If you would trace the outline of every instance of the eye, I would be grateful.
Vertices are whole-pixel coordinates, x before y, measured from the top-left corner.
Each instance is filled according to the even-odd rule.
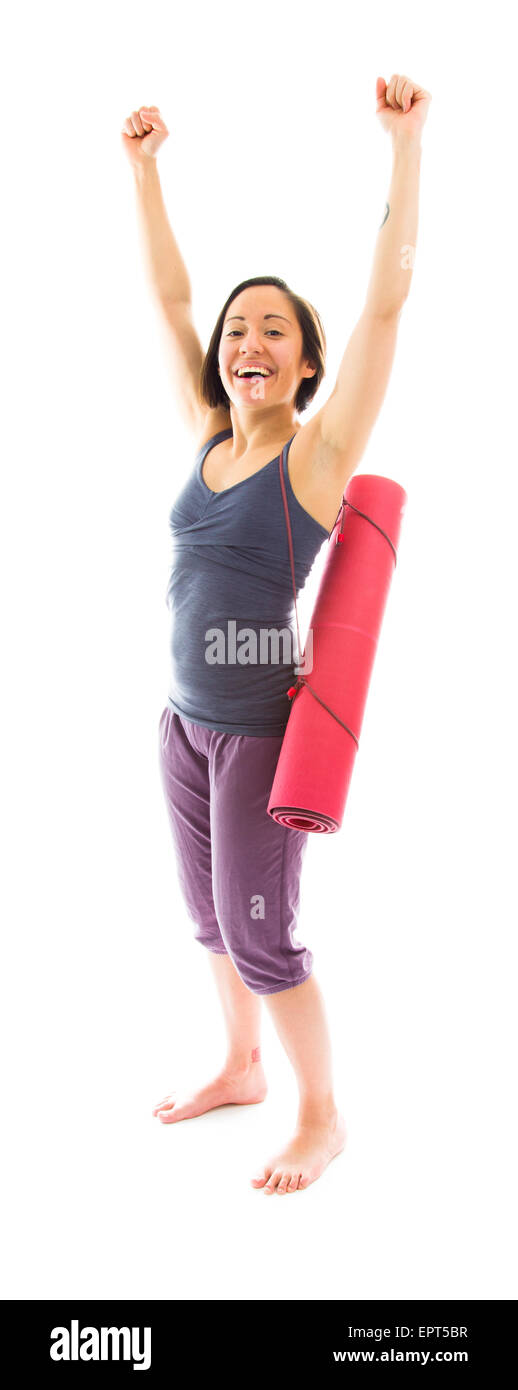
[[[240,334],[242,330],[231,330],[227,333],[227,337],[232,336],[235,334]],[[276,330],[272,329],[273,330],[266,330],[266,333],[275,333],[282,337],[282,333],[280,330]]]

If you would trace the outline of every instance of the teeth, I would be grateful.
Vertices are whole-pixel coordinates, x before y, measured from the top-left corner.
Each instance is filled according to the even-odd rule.
[[[240,376],[250,373],[255,375],[259,374],[260,375],[266,376],[271,373],[265,369],[259,368],[242,368],[237,370],[237,375]]]

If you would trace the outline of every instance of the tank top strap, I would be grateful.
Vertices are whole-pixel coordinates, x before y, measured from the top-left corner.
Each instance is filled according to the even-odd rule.
[[[288,466],[288,453],[292,442],[295,437],[295,433],[283,447],[281,454],[284,479],[286,484],[291,486],[289,477]]]
[[[202,462],[203,462],[207,453],[211,447],[225,438],[231,436],[233,432],[231,427],[219,431],[209,438],[199,449],[195,462],[199,463],[201,458]]]

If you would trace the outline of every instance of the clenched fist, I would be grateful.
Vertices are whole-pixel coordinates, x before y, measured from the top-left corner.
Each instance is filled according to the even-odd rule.
[[[395,136],[419,140],[425,123],[432,98],[430,93],[405,75],[393,74],[388,85],[382,77],[378,77],[376,83],[376,113],[384,130]]]
[[[141,164],[148,159],[156,159],[158,151],[163,142],[167,139],[169,132],[157,106],[150,107],[142,107],[132,112],[130,116],[124,122],[124,127],[121,133],[123,145],[131,165]]]

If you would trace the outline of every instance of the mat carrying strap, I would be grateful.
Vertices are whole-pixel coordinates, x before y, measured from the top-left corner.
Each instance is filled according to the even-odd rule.
[[[301,648],[297,603],[292,537],[284,476],[283,461],[286,457],[286,468],[288,443],[281,452],[279,463],[280,480],[287,528],[296,618],[299,659],[297,664],[301,664],[300,658]],[[388,542],[393,552],[395,565],[397,562],[397,554],[394,546],[390,538],[385,531],[366,514],[362,512],[346,499],[344,494],[334,525],[329,536],[329,542],[341,515],[341,521],[339,530],[336,536],[335,544],[342,543],[346,540],[343,532],[346,506],[350,508],[378,529]],[[299,675],[295,685],[288,688],[287,695],[290,700],[294,698],[300,688],[305,685],[314,697],[351,736],[359,749],[359,741],[356,735],[347,725],[319,696],[304,676]],[[301,654],[305,660],[305,651]]]

